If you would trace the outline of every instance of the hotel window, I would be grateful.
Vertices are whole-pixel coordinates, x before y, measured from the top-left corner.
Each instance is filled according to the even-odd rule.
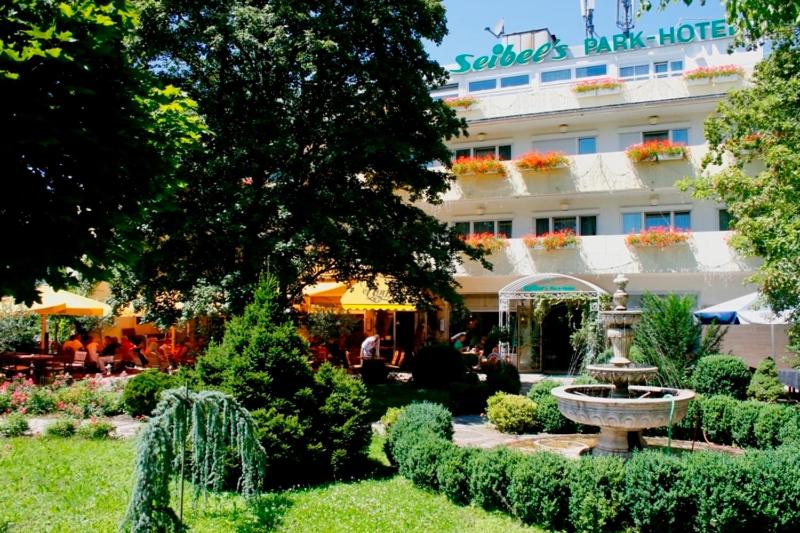
[[[621,67],[619,70],[619,77],[626,80],[638,80],[649,79],[650,73],[650,64],[643,64],[641,65],[636,65]]]
[[[500,79],[500,87],[503,88],[523,86],[529,85],[530,81],[530,76],[526,74],[525,75],[521,75],[506,77]]]
[[[479,157],[494,156],[499,160],[511,160],[511,145],[500,145],[498,146],[490,146],[470,148],[458,149],[454,151],[454,159],[458,159],[464,157]]]
[[[497,85],[497,79],[486,79],[477,81],[469,82],[468,89],[469,92],[475,92],[496,89]]]
[[[565,69],[561,70],[557,70],[547,71],[541,72],[541,83],[549,83],[561,81],[567,81],[572,79],[572,73],[571,69]]]
[[[718,211],[718,215],[719,231],[727,231],[731,229],[732,217],[730,213],[727,209],[721,209]]]
[[[691,216],[689,211],[650,211],[646,212],[637,212],[623,213],[623,234],[638,233],[643,229],[651,229],[659,227],[668,228],[684,231],[689,231],[691,228]]]
[[[661,78],[680,75],[683,71],[683,60],[676,60],[674,61],[654,62],[654,72],[656,77]]]
[[[486,233],[490,233],[496,235],[503,235],[509,238],[512,236],[512,220],[482,220],[480,221],[461,221],[453,223],[453,227],[456,233],[463,236],[467,236],[471,234]]]
[[[663,130],[645,131],[641,133],[641,142],[660,141],[670,140],[675,143],[681,143],[685,145],[689,144],[688,128],[677,128],[679,129]],[[621,137],[627,139],[632,135],[635,139],[636,134],[622,134]]]
[[[585,67],[579,67],[575,69],[575,78],[581,78],[603,76],[607,74],[607,65],[603,64],[599,65],[593,65]]]
[[[541,235],[551,232],[556,232],[565,230],[569,230],[578,235],[588,236],[597,235],[597,215],[582,215],[578,216],[574,215],[573,216],[543,217],[535,219],[535,235]]]
[[[582,137],[578,138],[577,143],[577,154],[592,154],[597,153],[597,138],[593,136],[589,137]]]
[[[642,141],[645,142],[660,141],[664,141],[669,140],[669,130],[663,130],[659,131],[642,132]]]

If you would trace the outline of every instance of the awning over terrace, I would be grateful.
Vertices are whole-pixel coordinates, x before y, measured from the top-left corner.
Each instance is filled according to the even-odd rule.
[[[386,280],[379,277],[376,281],[376,289],[371,289],[366,283],[360,282],[349,286],[345,283],[333,282],[323,282],[306,288],[303,292],[311,305],[320,304],[333,305],[352,312],[376,310],[391,311],[415,311],[415,305],[394,302],[391,297]]]

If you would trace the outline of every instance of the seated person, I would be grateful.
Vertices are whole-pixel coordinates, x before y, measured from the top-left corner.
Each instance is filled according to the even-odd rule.
[[[67,348],[72,348],[73,352],[82,351],[84,350],[84,346],[80,340],[80,336],[76,334],[70,336],[68,340],[63,343],[62,350],[64,350]]]
[[[86,362],[93,365],[97,367],[98,371],[102,372],[104,369],[103,363],[100,360],[100,346],[93,336],[89,336],[86,346],[87,355]]]
[[[116,353],[120,345],[116,337],[105,336],[105,343],[101,353],[102,356],[109,356],[113,357]]]
[[[465,350],[466,333],[461,332],[451,337],[451,341],[453,342],[453,346],[456,350],[463,351]]]

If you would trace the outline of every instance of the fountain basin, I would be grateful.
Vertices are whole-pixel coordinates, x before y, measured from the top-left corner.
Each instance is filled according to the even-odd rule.
[[[647,380],[655,378],[658,373],[658,368],[654,366],[637,365],[621,366],[613,364],[598,364],[596,365],[587,365],[586,369],[589,374],[603,383],[610,383],[618,386],[637,385],[645,383]]]
[[[642,386],[630,386],[625,398],[611,397],[618,390],[613,385],[601,384],[597,385],[567,386],[554,388],[551,392],[556,398],[559,409],[563,415],[569,419],[584,425],[598,426],[601,430],[593,454],[598,455],[613,455],[627,457],[632,449],[642,447],[641,429],[668,426],[670,422],[670,413],[672,409],[672,425],[676,424],[686,415],[688,404],[696,395],[692,390]],[[664,396],[669,394],[673,395],[672,399]]]

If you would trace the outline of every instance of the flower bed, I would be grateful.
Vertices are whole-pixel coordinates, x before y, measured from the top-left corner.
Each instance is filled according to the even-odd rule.
[[[634,233],[627,235],[625,240],[626,244],[636,247],[654,247],[662,249],[666,247],[684,243],[688,240],[690,233],[689,231],[676,230],[672,228],[660,227],[653,227],[655,228],[645,229],[638,233]]]
[[[579,95],[586,95],[596,93],[597,91],[610,92],[616,92],[624,86],[624,80],[613,78],[602,78],[600,79],[590,80],[579,83],[573,86],[574,92]]]
[[[721,65],[723,66],[707,67],[701,67],[688,71],[684,75],[684,79],[689,80],[712,80],[716,78],[733,77],[739,77],[743,75],[744,71],[740,66],[734,65]]]
[[[523,155],[514,162],[516,167],[520,170],[531,170],[536,171],[549,170],[560,167],[567,166],[569,161],[565,155],[560,152],[552,151],[543,153],[537,152],[529,152]]]
[[[674,143],[670,141],[650,141],[643,143],[635,144],[631,146],[626,150],[626,154],[630,160],[636,163],[647,161],[654,161],[676,159],[682,159],[686,157],[686,147],[681,143]]]
[[[117,414],[121,412],[121,389],[124,385],[124,380],[116,380],[112,385],[101,378],[88,378],[73,382],[69,376],[63,374],[56,377],[50,385],[35,385],[31,379],[21,375],[0,383],[0,414],[9,413],[16,413],[28,415],[36,415],[60,412],[78,418],[84,418]]]
[[[501,250],[507,246],[508,242],[507,238],[503,235],[497,235],[490,233],[480,233],[476,234],[471,234],[464,239],[468,246],[484,250],[490,253],[495,253]]]
[[[531,235],[524,236],[523,240],[529,248],[538,249],[543,249],[549,251],[568,248],[572,248],[576,246],[580,243],[580,239],[570,228],[555,232],[549,232],[539,236]]]
[[[468,96],[463,97],[456,97],[448,98],[444,100],[444,104],[451,108],[464,109],[469,109],[479,101],[476,98]]]
[[[500,161],[493,156],[485,156],[483,157],[463,157],[456,159],[452,167],[453,172],[458,175],[475,174],[481,175],[496,174],[505,175],[505,169]]]

